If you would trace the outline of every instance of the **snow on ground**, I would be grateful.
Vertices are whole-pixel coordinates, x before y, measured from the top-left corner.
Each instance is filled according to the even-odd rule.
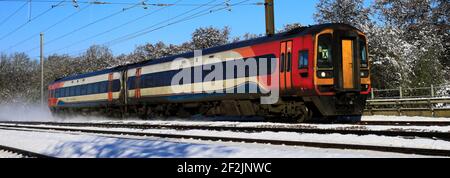
[[[216,158],[251,158],[255,157],[272,158],[304,158],[312,157],[316,158],[329,157],[333,158],[340,157],[421,157],[423,156],[359,150],[322,149],[318,148],[283,146],[266,145],[262,144],[230,143],[167,139],[165,140],[157,138],[147,137],[117,136],[112,136],[74,133],[50,132],[7,130],[0,129],[0,144],[57,157],[81,157],[114,158],[122,157],[131,158]]]
[[[214,126],[221,127],[219,126],[232,127],[249,127],[272,128],[276,128],[309,129],[307,128],[316,129],[322,129],[351,130],[380,130],[378,131],[387,130],[403,131],[434,132],[450,132],[450,126],[412,126],[414,125],[406,126],[384,125],[362,125],[340,124],[289,124],[281,123],[259,122],[244,122],[222,121],[192,121],[170,120],[155,120],[151,121],[133,120],[114,121],[112,120],[107,121],[103,120],[96,120],[94,121],[88,121],[91,123],[98,123],[121,124],[142,124],[157,125],[180,126]],[[83,121],[79,121],[68,120],[60,122],[85,122]]]
[[[0,158],[22,158],[23,156],[9,152],[8,152],[1,150],[0,151]]]
[[[442,140],[437,140],[426,138],[413,138],[415,139],[407,138],[386,136],[366,135],[361,136],[348,134],[312,134],[292,132],[259,132],[251,133],[243,132],[225,131],[203,130],[186,130],[164,129],[141,129],[119,128],[107,128],[85,127],[48,126],[44,126],[50,128],[69,128],[89,130],[104,130],[121,132],[125,133],[130,132],[136,132],[154,134],[178,134],[196,136],[216,136],[221,137],[244,138],[263,139],[296,141],[309,142],[337,143],[346,144],[375,145],[399,147],[435,149],[441,149],[450,150],[450,142]]]
[[[374,116],[364,116],[362,117],[362,121],[406,121],[410,122],[419,121],[423,121],[442,122],[450,122],[450,118],[435,118],[431,117],[409,116],[388,116],[376,115]]]
[[[163,134],[178,134],[194,136],[214,136],[221,137],[244,138],[279,140],[310,142],[335,143],[348,144],[373,145],[415,148],[438,149],[450,150],[450,142],[442,140],[436,140],[425,138],[414,138],[416,139],[398,137],[367,135],[360,136],[356,135],[330,134],[311,134],[291,132],[261,132],[249,133],[243,132],[223,131],[201,130],[185,130],[163,129],[140,129],[118,128],[110,128],[80,127],[62,127],[65,128],[70,128],[90,130],[103,130],[123,132],[124,134],[128,132],[135,132]],[[61,126],[45,126],[52,128],[57,128]]]

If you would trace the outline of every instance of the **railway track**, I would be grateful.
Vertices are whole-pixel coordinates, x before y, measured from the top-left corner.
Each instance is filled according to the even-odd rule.
[[[5,151],[3,152],[14,154],[22,157],[23,158],[52,158],[52,157],[38,153],[33,152],[20,149],[6,146],[0,145],[0,151]]]
[[[355,124],[364,125],[382,125],[401,126],[450,126],[450,121],[361,121]]]
[[[214,136],[179,134],[153,133],[129,131],[120,131],[97,128],[89,128],[87,125],[79,126],[83,123],[53,123],[50,125],[45,126],[38,122],[34,122],[34,124],[23,125],[25,123],[18,124],[4,123],[0,123],[0,127],[3,129],[19,130],[24,129],[30,129],[42,131],[42,130],[46,131],[51,130],[55,131],[74,132],[100,134],[115,135],[146,136],[162,138],[183,139],[191,139],[207,141],[237,142],[279,145],[300,146],[337,149],[345,149],[366,150],[388,152],[411,154],[435,156],[443,156],[450,157],[450,150],[436,149],[416,148],[385,146],[369,145],[355,144],[335,143],[300,141],[279,140],[247,138],[234,137]],[[124,127],[152,128],[161,128],[182,129],[184,130],[189,129],[198,129],[202,126],[191,126],[167,126],[168,125],[160,126],[156,125],[128,124]],[[201,129],[227,130],[225,129],[243,132],[256,131],[267,131],[267,128],[229,128],[212,126],[208,126]],[[112,128],[111,125],[115,128],[124,128],[122,124],[116,124],[94,123],[90,127],[98,127],[100,126]],[[275,128],[279,131],[293,131],[293,129],[285,128]],[[310,129],[307,133],[317,133]],[[328,131],[320,131],[320,133],[331,133]],[[395,135],[391,132],[391,136],[399,136],[399,134]],[[405,135],[411,135],[411,133],[419,133],[417,132],[412,132]],[[355,133],[359,131],[349,131]],[[343,133],[343,131],[337,131]],[[447,132],[446,135],[450,135]],[[400,134],[403,136],[406,134]]]
[[[292,127],[283,127],[279,126],[267,127],[231,126],[221,126],[199,125],[178,125],[156,124],[127,124],[105,123],[80,123],[74,122],[70,123],[68,122],[64,123],[56,122],[0,122],[0,126],[23,125],[40,126],[38,125],[73,127],[85,127],[108,128],[116,128],[139,129],[163,129],[186,130],[202,130],[225,131],[248,132],[289,132],[304,133],[327,134],[360,135],[358,136],[367,135],[389,136],[400,137],[409,137],[407,138],[416,137],[438,139],[450,141],[450,133],[446,132],[432,132],[393,130],[369,130],[356,127],[353,128],[347,127],[328,129],[312,127],[308,125],[292,125]]]

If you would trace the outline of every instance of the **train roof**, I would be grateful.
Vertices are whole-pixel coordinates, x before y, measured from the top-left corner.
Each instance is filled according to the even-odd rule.
[[[299,27],[286,32],[275,34],[272,36],[265,36],[243,41],[235,42],[220,46],[204,49],[202,51],[204,55],[212,54],[216,53],[258,44],[273,41],[281,40],[286,38],[290,38],[310,34],[315,34],[325,29],[329,29],[356,30],[361,31],[354,27],[347,24],[337,23],[329,23],[323,24]],[[174,61],[179,58],[190,58],[194,57],[194,52],[185,53],[171,56],[156,59],[148,60],[137,63],[125,65],[103,70],[82,74],[75,75],[58,79],[54,81],[56,82],[69,81],[83,78],[115,72],[119,71],[126,68],[133,68],[166,62]]]

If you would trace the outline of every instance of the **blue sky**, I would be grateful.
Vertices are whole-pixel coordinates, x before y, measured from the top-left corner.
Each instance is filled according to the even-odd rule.
[[[0,49],[1,53],[26,52],[33,58],[39,57],[39,49],[30,50],[39,46],[39,37],[38,33],[75,12],[80,11],[75,15],[45,32],[45,42],[53,41],[45,46],[45,54],[55,53],[78,54],[85,49],[94,44],[101,44],[140,30],[159,23],[183,13],[199,6],[190,6],[186,4],[202,4],[214,1],[210,4],[222,4],[226,0],[181,0],[177,6],[171,6],[145,17],[140,20],[105,34],[61,50],[57,50],[89,37],[157,10],[162,7],[149,6],[148,10],[139,6],[125,11],[117,15],[56,40],[53,40],[76,29],[131,6],[122,4],[106,5],[88,5],[81,2],[79,9],[74,8],[71,2],[66,2],[59,6],[54,8],[38,18],[36,18],[11,35],[5,36],[29,20],[29,8],[28,4],[9,20],[1,25],[1,22],[24,4],[23,0],[0,0]],[[115,55],[131,52],[136,46],[150,42],[162,41],[166,43],[179,44],[189,40],[193,31],[198,27],[211,26],[218,27],[229,26],[232,31],[231,36],[239,36],[248,32],[258,34],[265,33],[264,6],[248,5],[232,7],[231,12],[225,10],[206,15],[201,17],[186,21],[157,30],[127,41],[122,40],[117,44],[110,47]],[[317,0],[276,0],[275,16],[276,20],[276,27],[280,28],[285,24],[298,22],[304,25],[314,24],[313,15]],[[33,2],[42,0],[33,0],[31,8],[31,18],[35,17],[59,2],[59,0],[45,0],[48,2]],[[114,2],[119,3],[126,2],[133,3],[140,2],[140,0],[103,0],[103,2]],[[149,0],[148,3],[173,3],[178,0]],[[212,6],[206,6],[190,14],[204,11]],[[31,36],[32,38],[15,47],[9,48]],[[263,2],[263,0],[250,0],[244,4]],[[230,0],[231,5],[242,0]]]

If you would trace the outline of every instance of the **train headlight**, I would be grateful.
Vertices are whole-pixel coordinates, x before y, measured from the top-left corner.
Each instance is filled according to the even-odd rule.
[[[321,78],[333,78],[333,71],[318,71],[317,74],[318,77]]]
[[[369,77],[369,71],[365,70],[363,70],[363,72],[362,70],[360,74],[362,78],[366,78]]]

